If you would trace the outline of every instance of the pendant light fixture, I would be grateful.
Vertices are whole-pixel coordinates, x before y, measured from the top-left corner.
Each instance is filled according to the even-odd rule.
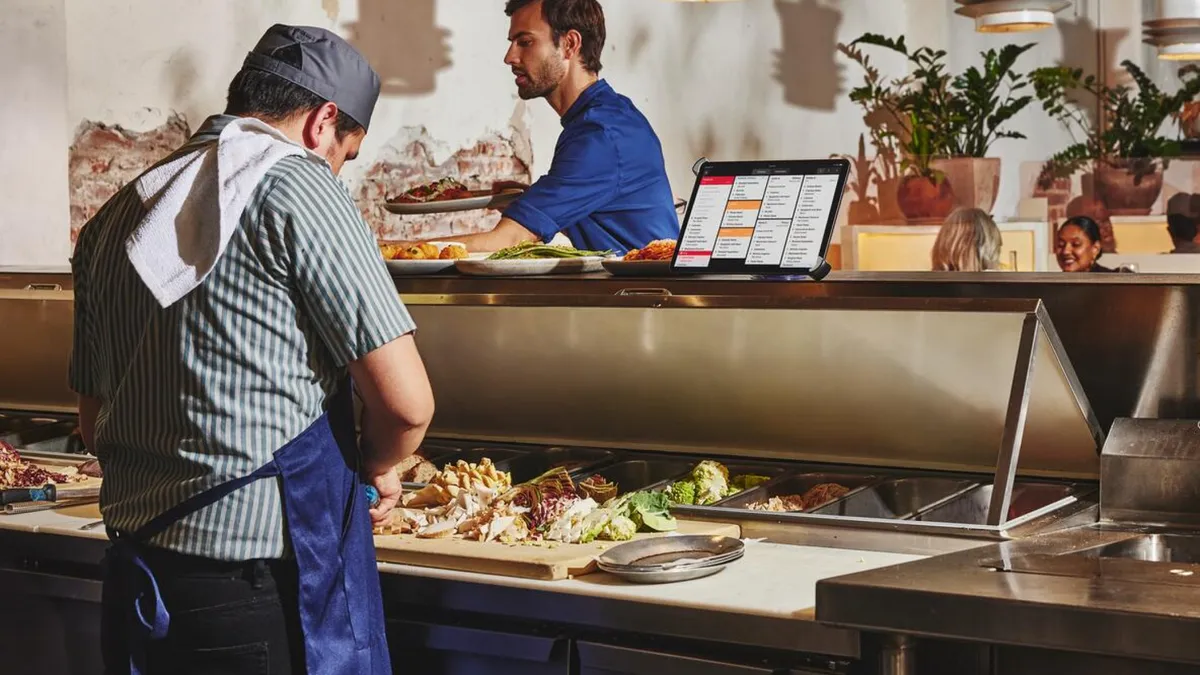
[[[1158,47],[1158,57],[1163,60],[1200,60],[1200,0],[1157,0],[1157,12],[1154,17],[1143,22],[1143,42]]]
[[[955,12],[960,15],[973,18],[978,32],[992,33],[1015,32],[1039,30],[1053,26],[1055,21],[1054,14],[1071,5],[1070,0],[956,0],[961,6]]]

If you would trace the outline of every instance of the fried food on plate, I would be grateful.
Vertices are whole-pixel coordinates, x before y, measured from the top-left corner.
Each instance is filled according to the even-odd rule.
[[[623,259],[626,261],[658,261],[671,260],[674,255],[676,247],[676,240],[668,239],[651,241],[648,245],[641,249],[633,249],[626,254]]]

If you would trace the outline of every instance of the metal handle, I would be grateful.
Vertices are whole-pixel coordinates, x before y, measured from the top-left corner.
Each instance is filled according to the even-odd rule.
[[[25,286],[23,290],[28,291],[61,291],[62,288],[61,284],[53,283],[55,284],[32,283]]]
[[[654,296],[671,297],[672,294],[670,290],[663,288],[631,288],[618,290],[615,294],[617,296]]]

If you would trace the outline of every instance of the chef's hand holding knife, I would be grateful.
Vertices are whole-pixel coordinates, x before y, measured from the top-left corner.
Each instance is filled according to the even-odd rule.
[[[362,403],[360,448],[362,456],[361,470],[362,480],[377,494],[378,502],[368,491],[367,498],[369,504],[373,503],[370,514],[376,524],[388,521],[401,496],[402,484],[394,469],[396,465],[419,449],[433,416],[434,406],[432,390],[412,333],[408,333],[347,364],[353,386]]]

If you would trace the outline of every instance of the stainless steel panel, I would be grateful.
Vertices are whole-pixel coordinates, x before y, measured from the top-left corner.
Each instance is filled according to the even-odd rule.
[[[755,665],[731,663],[695,657],[580,641],[577,646],[579,654],[580,675],[659,675],[665,673],[686,673],[690,675],[776,675],[793,671],[778,670],[768,665]]]
[[[1037,303],[879,300],[786,302],[767,298],[761,308],[725,307],[722,302],[754,304],[750,298],[609,299],[604,306],[528,306],[535,298],[414,298],[410,308],[422,328],[418,338],[440,401],[435,433],[449,437],[509,439],[550,444],[585,444],[648,450],[810,459],[817,461],[993,472],[1003,434],[1019,336],[1025,317]],[[1067,362],[1043,353],[1034,372],[1028,424],[1020,454],[1020,474],[1095,476],[1097,436],[1081,393],[1072,391]],[[530,375],[532,363],[570,363],[571,367],[545,367]],[[1054,351],[1054,343],[1044,335],[1038,349]]]
[[[815,514],[866,518],[905,519],[910,518],[923,510],[972,488],[976,484],[966,480],[943,478],[904,478],[887,480],[864,488],[841,500],[815,510]]]
[[[1101,504],[1101,517],[1104,521],[1200,527],[1200,423],[1195,420],[1148,420],[1118,419],[1113,426],[1111,436],[1104,446],[1102,459]]]
[[[68,291],[50,291],[0,290],[0,409],[72,413],[76,410],[76,397],[68,388],[68,368],[72,337],[73,315],[73,294]]]
[[[1200,563],[1200,535],[1161,534],[1157,533],[1144,535],[1067,554],[1092,558],[1114,558],[1155,562],[1194,564]]]
[[[600,449],[552,447],[532,452],[513,459],[509,465],[513,481],[519,483],[533,479],[552,469],[561,468],[570,473],[583,472],[609,461],[614,457],[614,453]]]
[[[1018,524],[1064,505],[1069,500],[1074,498],[1075,490],[1072,486],[1052,483],[1018,483],[1013,486],[1011,502],[1003,524]],[[993,492],[993,485],[980,485],[969,492],[936,507],[926,510],[917,517],[917,521],[986,525]]]

